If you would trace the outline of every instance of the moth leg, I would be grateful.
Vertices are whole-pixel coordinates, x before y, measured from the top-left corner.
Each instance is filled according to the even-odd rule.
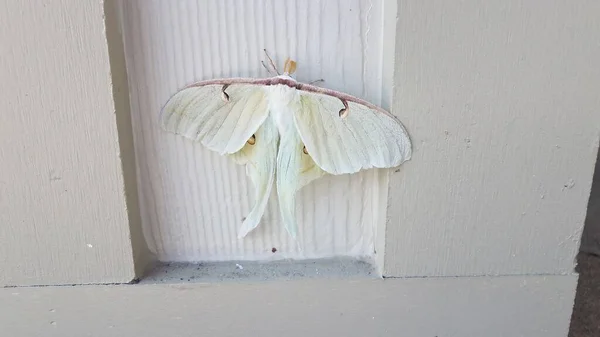
[[[348,117],[347,116],[349,112],[349,107],[347,101],[343,99],[339,99],[341,100],[343,105],[344,105],[344,108],[339,111],[339,116],[342,118]]]
[[[319,80],[315,80],[309,83],[309,85],[312,85],[319,82],[324,82],[324,79],[317,79]]]
[[[270,64],[275,72],[278,74],[276,75],[281,75],[274,63],[273,61],[267,52],[266,49],[263,49],[264,52],[270,63]]]

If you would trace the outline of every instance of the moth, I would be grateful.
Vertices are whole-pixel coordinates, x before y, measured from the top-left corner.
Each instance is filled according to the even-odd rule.
[[[161,109],[159,123],[163,130],[185,137],[234,160],[238,164],[243,165],[254,186],[255,203],[239,229],[237,238],[242,238],[258,226],[264,212],[274,184],[276,185],[281,217],[286,230],[295,239],[298,231],[295,215],[295,198],[298,191],[311,182],[327,174],[335,175],[350,174],[372,168],[390,168],[398,166],[411,158],[411,142],[404,126],[393,116],[382,108],[348,94],[296,81],[291,75],[296,71],[296,62],[287,58],[281,75],[265,50],[271,69],[261,62],[271,75],[273,70],[277,75],[269,78],[226,78],[201,81],[184,87],[171,96]]]

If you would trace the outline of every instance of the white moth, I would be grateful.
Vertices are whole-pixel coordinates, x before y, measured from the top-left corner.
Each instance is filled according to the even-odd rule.
[[[295,214],[295,193],[312,181],[326,174],[337,175],[355,173],[363,169],[396,167],[411,157],[411,142],[404,126],[386,111],[370,103],[347,94],[299,82],[290,76],[296,70],[296,63],[288,58],[281,76],[267,53],[271,66],[278,76],[263,79],[241,78],[216,79],[198,82],[181,89],[170,98],[162,109],[160,116],[160,124],[163,129],[201,143],[209,149],[231,157],[237,164],[246,164],[246,173],[251,179],[255,188],[255,204],[239,230],[238,237],[242,238],[259,225],[274,183],[276,183],[281,216],[287,232],[294,238],[298,235]]]

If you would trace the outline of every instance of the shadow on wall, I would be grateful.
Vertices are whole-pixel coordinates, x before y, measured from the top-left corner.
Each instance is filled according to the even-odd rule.
[[[600,256],[600,152],[599,152],[596,163],[591,192],[588,204],[587,214],[584,227],[580,249],[581,252],[592,254]]]

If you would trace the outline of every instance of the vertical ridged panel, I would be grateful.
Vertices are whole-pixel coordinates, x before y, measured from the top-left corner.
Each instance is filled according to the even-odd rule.
[[[150,248],[160,260],[177,261],[197,261],[243,259],[312,258],[344,255],[357,256],[372,256],[375,228],[380,218],[378,200],[386,187],[386,174],[374,169],[353,175],[328,176],[312,183],[297,195],[297,216],[300,228],[298,244],[289,238],[282,225],[274,190],[260,226],[241,241],[237,239],[237,230],[254,202],[252,185],[243,167],[179,136],[165,133],[158,127],[157,118],[161,107],[174,92],[191,82],[213,78],[242,76],[261,77],[270,76],[259,62],[264,59],[263,48],[268,49],[280,70],[287,55],[298,62],[297,79],[306,83],[323,77],[323,86],[352,94],[379,104],[381,100],[382,18],[381,2],[364,0],[292,1],[255,0],[251,1],[216,0],[150,1],[131,0],[122,2],[125,41],[144,232]]]

